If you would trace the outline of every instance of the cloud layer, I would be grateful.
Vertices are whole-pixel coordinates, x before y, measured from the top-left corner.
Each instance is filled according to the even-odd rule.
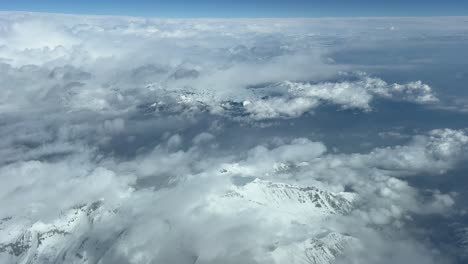
[[[428,115],[445,105],[438,91],[422,80],[394,80],[363,72],[364,68],[341,63],[333,58],[335,53],[366,35],[370,46],[391,39],[404,39],[426,36],[436,37],[447,32],[418,19],[391,21],[375,18],[373,22],[358,20],[171,20],[113,17],[93,17],[16,13],[2,13],[0,24],[0,210],[0,263],[321,263],[452,263],[455,259],[425,237],[430,231],[413,229],[420,218],[437,217],[456,218],[463,214],[459,209],[465,205],[460,193],[440,188],[424,188],[414,183],[419,179],[440,178],[461,167],[468,158],[468,133],[464,127],[408,130],[386,125],[380,111],[406,106]],[[353,142],[356,138],[341,120],[362,120],[375,117],[384,124],[374,139],[361,134],[361,142]],[[458,20],[448,18],[443,21],[451,34],[459,33]],[[337,125],[331,132],[313,121],[322,118]],[[337,132],[343,137],[342,146],[332,143]]]

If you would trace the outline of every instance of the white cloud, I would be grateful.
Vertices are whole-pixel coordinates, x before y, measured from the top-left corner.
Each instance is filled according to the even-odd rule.
[[[444,212],[453,205],[453,197],[436,191],[433,199],[427,202],[420,200],[419,192],[398,177],[408,174],[397,169],[391,173],[381,169],[381,165],[390,166],[386,159],[379,158],[385,154],[388,158],[405,152],[417,159],[429,159],[426,167],[413,167],[412,173],[424,172],[442,165],[430,160],[434,157],[417,154],[423,151],[439,157],[442,151],[446,169],[454,165],[453,159],[459,158],[459,148],[446,147],[451,144],[457,145],[467,136],[461,131],[442,130],[416,137],[413,142],[405,146],[386,149],[377,149],[367,154],[327,154],[324,144],[304,139],[293,139],[290,143],[277,141],[273,146],[258,146],[245,153],[228,154],[223,156],[200,152],[195,145],[184,151],[176,149],[185,141],[178,135],[173,135],[149,153],[145,153],[124,163],[117,163],[108,157],[96,164],[85,156],[60,162],[38,161],[19,162],[2,167],[0,173],[7,185],[3,185],[2,202],[3,214],[26,212],[33,223],[37,219],[50,223],[49,217],[55,216],[58,210],[66,210],[76,204],[102,201],[103,208],[114,208],[115,215],[101,225],[113,222],[116,228],[100,230],[107,236],[114,236],[123,229],[126,233],[118,239],[114,239],[104,260],[109,261],[115,258],[157,260],[173,260],[197,257],[201,263],[238,260],[242,254],[247,260],[255,260],[261,263],[286,258],[302,243],[321,243],[318,233],[326,229],[348,233],[366,247],[375,240],[366,240],[368,232],[385,247],[397,248],[367,224],[400,227],[411,213],[423,214]],[[316,256],[329,261],[350,248],[341,243],[327,245],[333,253]],[[362,247],[349,253],[359,259],[374,258],[375,254],[386,254],[386,249],[373,245],[375,251],[360,254]],[[93,216],[95,227],[71,231],[93,240],[98,238],[91,235],[101,224],[94,217],[101,217],[100,213]],[[231,177],[243,177],[247,181],[237,186],[233,185]],[[355,193],[344,193],[342,184],[350,185]],[[250,180],[251,176],[278,181]],[[404,259],[410,252],[400,252],[397,257]],[[283,181],[296,182],[297,186],[280,183]],[[422,253],[415,258],[431,259]],[[62,246],[67,246],[70,240],[61,240]],[[54,192],[47,192],[52,181]],[[311,185],[322,186],[318,189],[306,187]],[[58,226],[65,220],[56,220]],[[175,253],[171,247],[180,248]],[[416,243],[410,247],[420,248]],[[60,197],[60,203],[54,202]],[[333,251],[336,246],[340,251]]]
[[[2,45],[13,47],[18,50],[37,49],[54,49],[58,47],[64,47],[69,48],[80,43],[78,40],[67,34],[64,30],[57,27],[59,25],[47,23],[41,20],[29,20],[24,22],[17,22],[13,23],[5,34],[0,43]]]
[[[420,81],[398,84],[357,72],[355,68],[328,57],[339,47],[337,35],[356,40],[356,33],[344,32],[346,27],[373,32],[372,40],[388,38],[388,31],[370,29],[359,21],[321,20],[167,20],[135,18],[66,16],[42,14],[2,13],[0,24],[0,134],[0,262],[15,263],[20,261],[81,263],[92,262],[113,263],[279,263],[291,261],[362,263],[375,263],[390,255],[400,263],[441,263],[436,252],[410,235],[407,225],[417,216],[451,214],[458,203],[458,194],[431,188],[422,190],[408,181],[410,177],[436,177],[455,168],[467,159],[468,136],[466,130],[438,129],[427,132],[418,129],[417,135],[386,134],[400,140],[398,145],[339,153],[331,140],[316,140],[329,136],[326,129],[316,138],[318,124],[293,125],[304,115],[327,105],[356,110],[362,117],[379,108],[373,102],[382,99],[428,105],[440,103],[432,88]],[[405,27],[424,27],[424,23],[403,20],[392,38],[404,38]],[[345,139],[352,131],[342,130]],[[388,20],[376,21],[387,26]]]
[[[263,96],[268,96],[269,93],[281,97],[274,97],[266,99],[257,99],[249,103],[246,107],[247,111],[253,114],[253,118],[258,119],[264,119],[284,117],[290,118],[299,116],[316,108],[322,104],[334,104],[346,109],[353,108],[368,111],[372,109],[371,106],[372,100],[380,97],[423,104],[433,103],[438,101],[429,86],[419,81],[406,84],[389,84],[380,79],[369,77],[364,75],[361,80],[332,83],[329,82],[314,84],[285,81],[274,86],[265,88]]]

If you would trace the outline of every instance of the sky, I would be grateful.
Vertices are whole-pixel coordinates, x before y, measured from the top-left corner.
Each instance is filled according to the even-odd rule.
[[[402,0],[385,1],[381,0],[354,0],[350,1],[338,0],[323,1],[319,0],[257,0],[253,1],[245,0],[232,1],[226,0],[206,0],[190,1],[174,0],[170,1],[164,0],[118,0],[114,1],[108,0],[94,1],[90,0],[74,1],[44,0],[46,1],[24,0],[9,1],[4,0],[0,2],[0,10],[9,11],[23,11],[77,14],[112,15],[122,15],[156,17],[345,17],[368,16],[459,16],[468,15],[468,1],[458,0],[449,0],[443,1],[431,0],[427,1],[419,0],[408,1]]]

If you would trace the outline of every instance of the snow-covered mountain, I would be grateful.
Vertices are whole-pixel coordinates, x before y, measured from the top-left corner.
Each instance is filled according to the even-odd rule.
[[[313,187],[302,187],[285,183],[273,182],[259,179],[255,179],[241,186],[234,185],[222,198],[222,201],[216,201],[217,205],[237,203],[237,208],[254,207],[264,208],[284,214],[300,215],[319,216],[337,214],[344,214],[348,212],[352,209],[352,203],[355,197],[353,193],[341,192],[343,193],[332,193]]]
[[[90,204],[77,206],[64,212],[56,219],[47,223],[41,222],[31,222],[25,217],[21,218],[11,217],[2,219],[0,223],[0,259],[8,263],[54,263],[58,262],[69,263],[99,263],[99,259],[105,255],[109,248],[122,238],[123,230],[106,230],[99,239],[88,234],[99,231],[106,222],[117,216],[114,210],[106,209],[100,201]],[[351,210],[354,197],[353,193],[332,193],[312,187],[301,187],[293,185],[256,179],[241,186],[233,185],[229,191],[219,197],[211,197],[209,209],[214,213],[233,215],[242,210],[257,210],[285,225],[290,225],[292,222],[313,225],[333,214],[345,214]],[[351,244],[357,243],[357,239],[350,236],[331,231],[318,228],[315,236],[301,241],[277,240],[275,246],[266,250],[265,254],[270,255],[278,263],[304,263],[323,264],[330,263]]]
[[[0,259],[8,263],[20,263],[24,264],[35,263],[97,263],[100,257],[104,255],[109,247],[118,237],[122,233],[108,234],[103,236],[101,241],[92,240],[87,234],[98,231],[94,227],[96,222],[102,223],[111,219],[114,214],[112,210],[107,210],[102,207],[100,201],[86,205],[82,205],[74,207],[63,213],[56,219],[50,222],[46,223],[40,221],[36,222],[32,222],[25,217],[21,218],[11,217],[1,220],[0,225]]]
[[[455,227],[455,240],[457,245],[461,250],[463,253],[463,257],[464,259],[468,259],[468,227],[458,224],[456,224]]]
[[[359,247],[359,241],[353,237],[334,232],[328,232],[315,238],[308,239],[304,241],[290,244],[288,245],[276,248],[272,253],[273,257],[277,263],[312,264],[323,264],[332,262],[347,249],[355,247]]]
[[[266,216],[265,222],[276,222],[286,226],[293,224],[317,226],[312,237],[299,241],[283,241],[279,239],[276,246],[270,253],[276,263],[319,264],[330,263],[348,247],[352,244],[358,244],[358,240],[348,235],[328,230],[322,230],[321,224],[334,215],[341,215],[349,213],[353,208],[353,202],[356,198],[355,194],[347,192],[333,193],[313,187],[302,187],[295,185],[258,179],[258,178],[243,185],[235,185],[221,197],[212,200],[211,206],[216,212],[224,214],[235,214],[247,210],[254,210]]]

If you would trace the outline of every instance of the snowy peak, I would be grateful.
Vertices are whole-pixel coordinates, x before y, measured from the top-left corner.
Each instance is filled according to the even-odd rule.
[[[79,249],[83,249],[84,244],[89,239],[83,238],[83,242],[77,243],[80,237],[86,237],[87,232],[91,229],[95,221],[99,221],[113,214],[112,211],[104,210],[101,206],[101,202],[95,202],[90,204],[76,206],[61,214],[60,217],[50,223],[36,222],[32,222],[25,218],[21,219],[10,217],[1,220],[0,225],[0,259],[5,258],[11,262],[20,263],[53,263],[59,259],[65,260],[67,259],[72,262],[87,263]],[[67,253],[75,252],[71,255]]]
[[[468,227],[464,226],[462,226],[456,225],[458,226],[455,231],[455,237],[457,246],[460,248],[463,253],[464,256],[468,256]]]
[[[251,210],[261,212],[269,219],[273,219],[287,223],[296,222],[306,224],[316,221],[320,221],[332,215],[345,214],[351,211],[353,207],[353,202],[355,198],[354,194],[345,192],[337,193],[330,192],[313,187],[302,187],[285,183],[273,182],[259,179],[255,179],[242,185],[232,185],[225,193],[220,196],[213,197],[209,203],[209,207],[212,211],[223,214],[234,214],[240,212]]]
[[[274,263],[319,264],[326,264],[331,263],[348,248],[360,244],[357,238],[335,232],[328,229],[324,230],[320,227],[333,215],[346,214],[353,210],[355,194],[346,192],[339,192],[335,193],[308,186],[304,187],[296,185],[259,179],[243,179],[236,179],[237,184],[233,184],[228,191],[221,196],[212,200],[209,207],[216,212],[230,216],[237,213],[255,211],[264,217],[260,221],[266,224],[272,223],[290,227],[295,225],[302,226],[315,226],[321,231],[317,233],[311,233],[305,236],[305,240],[298,240],[292,241],[281,236],[268,254],[274,259]]]
[[[359,241],[357,239],[350,236],[344,235],[334,232],[329,232],[324,235],[316,238],[312,238],[301,242],[292,243],[288,245],[278,247],[271,253],[276,263],[312,264],[327,264],[332,262],[348,248],[359,245]]]
[[[351,193],[332,193],[313,187],[303,187],[287,184],[256,179],[251,182],[243,186],[236,186],[225,195],[229,197],[237,197],[264,206],[273,208],[302,207],[331,214],[343,214],[349,212],[352,208],[352,203],[355,196]]]

